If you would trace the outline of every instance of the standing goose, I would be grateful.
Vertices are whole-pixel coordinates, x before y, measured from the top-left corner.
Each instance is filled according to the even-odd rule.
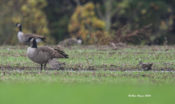
[[[18,33],[17,34],[18,39],[20,43],[26,44],[30,44],[30,40],[31,38],[35,38],[37,42],[44,41],[45,39],[45,37],[43,36],[38,35],[29,33],[25,34],[22,32],[22,25],[18,23],[16,25],[19,29]]]
[[[32,61],[41,65],[41,70],[43,69],[43,65],[44,65],[44,69],[46,68],[46,64],[51,60],[54,58],[68,58],[68,56],[64,51],[60,50],[59,46],[58,48],[52,48],[45,46],[41,47],[37,47],[37,43],[35,38],[33,38],[30,40],[32,43],[31,47],[28,47],[27,51],[27,55],[29,59],[33,60]]]

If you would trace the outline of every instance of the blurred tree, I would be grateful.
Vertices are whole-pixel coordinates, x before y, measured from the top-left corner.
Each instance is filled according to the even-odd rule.
[[[119,25],[113,25],[114,28],[119,28],[117,27],[123,24],[124,25],[129,25],[128,28],[129,30],[134,31],[134,30],[142,28],[147,25],[152,24],[152,31],[150,37],[150,38],[143,39],[145,38],[138,40],[141,42],[136,42],[139,44],[143,42],[143,41],[147,41],[146,44],[152,42],[150,43],[154,43],[161,38],[161,41],[155,43],[159,44],[162,43],[163,43],[164,37],[166,37],[167,34],[166,33],[168,30],[172,25],[172,16],[170,16],[171,8],[169,8],[169,5],[163,0],[153,0],[155,1],[149,0],[144,1],[136,0],[124,0],[120,2],[119,2],[117,6],[120,10],[113,18],[113,22],[116,24],[121,24]],[[147,34],[147,32],[144,33]]]
[[[91,2],[89,2],[84,5],[80,5],[78,2],[78,5],[73,14],[71,18],[71,20],[68,28],[71,35],[74,36],[82,37],[82,40],[83,38],[85,44],[90,44],[97,43],[104,44],[107,42],[103,42],[108,40],[106,39],[110,37],[109,36],[108,33],[104,31],[105,26],[105,22],[101,20],[98,18],[97,17],[94,11],[95,5]]]
[[[140,36],[134,35],[130,43],[143,44],[151,43],[156,44],[163,44],[165,40],[168,40],[168,43],[175,44],[175,0],[112,0],[11,0],[0,0],[0,20],[0,44],[7,43],[13,44],[17,42],[16,34],[17,30],[15,27],[15,22],[21,22],[24,26],[24,32],[35,32],[39,34],[47,36],[49,42],[58,42],[70,36],[82,36],[86,43],[104,43],[104,40],[107,40],[111,38],[125,37],[129,34],[133,33],[138,30],[143,30],[146,25],[152,24],[151,31],[142,33],[144,36]],[[118,30],[122,30],[122,34],[117,34]],[[122,27],[127,27],[123,30]],[[145,35],[148,38],[143,38]],[[114,40],[120,40],[119,38]],[[149,33],[151,35],[146,35]]]
[[[96,3],[96,12],[99,18],[106,22],[104,23],[106,24],[105,27],[105,31],[110,32],[111,32],[112,18],[115,13],[119,10],[117,7],[117,5],[118,1],[116,0],[102,0],[102,2],[100,2]]]
[[[47,17],[49,29],[52,36],[54,38],[57,43],[65,38],[69,37],[68,29],[68,25],[70,20],[70,18],[74,10],[76,3],[75,4],[74,0],[47,0],[48,5],[43,9]]]
[[[133,32],[136,30],[139,30],[150,24],[152,24],[152,32],[148,32],[150,33],[149,38],[145,38],[140,39],[136,38],[137,44],[144,43],[149,43],[149,42],[158,44],[163,43],[164,39],[165,38],[170,34],[173,32],[167,34],[167,32],[170,28],[172,32],[173,31],[173,27],[174,21],[173,15],[174,1],[172,0],[165,1],[163,0],[153,0],[155,1],[149,0],[144,1],[136,0],[84,0],[63,0],[65,1],[59,0],[49,0],[47,1],[49,5],[46,10],[47,18],[49,22],[49,28],[52,32],[52,36],[58,41],[62,40],[64,38],[69,37],[69,34],[67,28],[67,24],[71,23],[72,19],[70,19],[71,15],[74,15],[74,11],[77,5],[83,6],[90,2],[94,3],[94,13],[97,18],[105,22],[105,26],[103,30],[104,31],[112,37],[120,28],[126,25],[127,25],[127,30],[123,30],[123,35],[127,35],[127,31]],[[144,35],[149,36],[145,34],[147,33],[147,31]],[[173,36],[172,34],[168,37]],[[171,39],[173,38],[168,38]]]
[[[35,33],[47,36],[47,41],[51,43],[53,42],[53,39],[50,37],[48,28],[47,27],[47,22],[45,14],[43,13],[41,9],[45,7],[47,4],[48,3],[44,0],[11,0],[13,1],[7,0],[0,0],[0,5],[1,9],[0,9],[2,13],[0,17],[2,21],[1,20],[0,26],[1,30],[0,31],[1,36],[3,37],[0,42],[1,42],[0,44],[14,44],[17,42],[17,38],[16,36],[17,32],[17,28],[15,26],[16,23],[22,23],[23,27],[23,30],[26,34],[27,32],[34,33]],[[13,8],[14,9],[9,9],[9,8]]]
[[[144,43],[146,44],[151,42],[152,43],[156,43],[154,42],[160,39],[162,40],[158,42],[155,42],[158,44],[163,43],[164,38],[168,35],[167,32],[172,26],[173,22],[172,8],[166,1],[162,0],[153,0],[155,1],[149,0],[144,1],[136,0],[103,0],[103,2],[101,2],[97,3],[97,12],[98,16],[102,18],[105,21],[106,25],[106,31],[110,31],[110,34],[113,34],[122,27],[126,25],[127,25],[126,32],[124,29],[122,32],[123,35],[127,35],[127,31],[132,31],[139,30],[146,26],[150,24],[152,24],[152,31],[151,33],[152,35],[149,35],[149,38],[145,38],[139,39],[136,37],[135,38],[137,42],[135,43],[139,44]],[[144,35],[148,36],[148,33],[150,34],[150,32],[146,32],[145,31]],[[117,38],[117,36],[114,37]],[[173,0],[168,0],[171,1]]]

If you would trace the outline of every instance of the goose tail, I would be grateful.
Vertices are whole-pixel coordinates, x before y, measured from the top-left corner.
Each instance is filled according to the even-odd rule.
[[[63,58],[69,58],[69,55],[67,54],[62,50],[61,49],[58,45],[56,48],[54,48],[57,52],[63,56]]]

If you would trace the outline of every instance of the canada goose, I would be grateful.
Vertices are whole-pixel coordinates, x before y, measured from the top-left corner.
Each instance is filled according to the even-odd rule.
[[[22,32],[22,25],[18,23],[16,25],[19,29],[18,33],[17,34],[18,39],[20,43],[26,44],[30,44],[30,40],[31,38],[35,38],[37,42],[44,41],[45,39],[45,37],[43,36],[38,35],[29,33],[25,34]]]
[[[139,64],[144,71],[147,71],[152,70],[153,63],[144,63],[141,61],[139,61]]]
[[[43,69],[43,65],[44,65],[44,69],[46,68],[46,64],[51,60],[55,58],[68,58],[68,55],[58,47],[56,48],[52,48],[45,46],[41,47],[37,47],[37,43],[35,38],[33,38],[30,40],[32,44],[31,43],[31,47],[28,47],[27,52],[27,54],[28,58],[32,60],[32,61],[41,65],[41,70]]]
[[[75,45],[82,44],[82,40],[81,37],[76,37],[78,38],[69,38],[64,40],[60,42],[59,41],[59,45],[66,47],[67,46],[71,46]]]
[[[110,44],[109,44],[112,48],[113,50],[117,50],[123,47],[126,47],[126,44],[124,43],[119,42],[119,43],[110,42]]]

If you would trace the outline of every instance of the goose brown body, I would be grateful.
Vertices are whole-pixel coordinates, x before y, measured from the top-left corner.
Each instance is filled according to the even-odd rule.
[[[37,44],[35,39],[32,39],[32,47],[28,47],[27,52],[27,54],[28,58],[32,60],[32,61],[41,65],[41,71],[42,69],[42,65],[46,65],[48,62],[54,58],[68,58],[68,55],[62,50],[58,48],[52,48],[45,46],[41,47],[37,47]]]
[[[39,64],[47,64],[49,60],[52,60],[54,58],[68,58],[68,55],[67,55],[62,51],[59,50],[59,51],[49,47],[44,46],[46,47],[33,48],[29,47],[27,51],[27,56],[33,61]]]

